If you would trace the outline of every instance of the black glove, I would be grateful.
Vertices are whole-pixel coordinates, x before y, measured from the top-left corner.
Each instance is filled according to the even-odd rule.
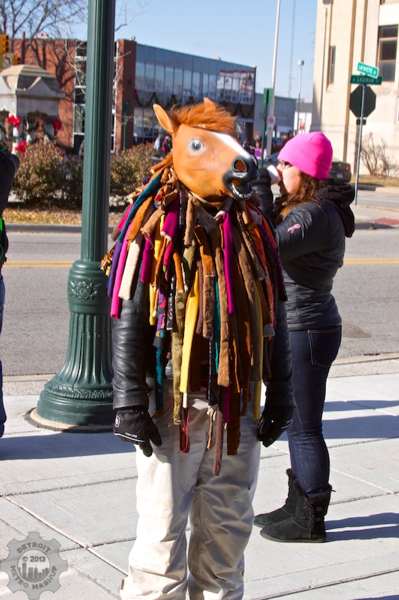
[[[151,456],[153,452],[151,442],[159,447],[162,443],[161,437],[157,428],[150,416],[147,409],[143,406],[137,406],[123,409],[118,409],[115,419],[113,430],[114,434],[123,440],[138,445],[147,457]]]
[[[252,190],[256,195],[258,199],[259,205],[262,212],[266,217],[271,218],[273,213],[273,193],[271,189],[271,178],[269,173],[265,167],[263,167],[258,169],[258,175],[256,179],[251,184]]]
[[[257,435],[258,439],[262,442],[265,447],[272,445],[281,435],[286,430],[290,423],[292,418],[293,409],[293,405],[273,406],[266,405],[258,424]]]

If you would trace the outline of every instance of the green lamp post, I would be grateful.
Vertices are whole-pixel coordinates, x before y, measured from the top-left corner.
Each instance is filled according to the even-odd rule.
[[[85,125],[81,257],[71,267],[68,282],[68,300],[71,313],[67,354],[65,363],[60,372],[46,384],[40,396],[37,408],[32,412],[31,417],[40,424],[66,430],[71,427],[87,428],[109,427],[112,420],[111,357],[109,307],[106,292],[106,279],[99,267],[99,261],[106,251],[108,222],[111,126],[112,106],[112,85],[114,70],[114,46],[115,0],[89,0],[87,59],[87,83]]]

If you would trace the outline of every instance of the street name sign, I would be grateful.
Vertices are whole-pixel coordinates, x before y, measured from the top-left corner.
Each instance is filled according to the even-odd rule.
[[[369,65],[362,62],[358,62],[357,66],[357,70],[361,73],[370,77],[374,79],[378,78],[379,74],[379,68],[375,66]]]
[[[382,76],[375,78],[365,75],[359,75],[353,74],[350,79],[351,84],[362,84],[377,85],[381,85],[382,81]]]

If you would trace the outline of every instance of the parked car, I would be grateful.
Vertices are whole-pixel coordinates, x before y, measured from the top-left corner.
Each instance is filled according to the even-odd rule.
[[[333,161],[328,180],[328,182],[333,183],[342,183],[340,182],[349,183],[352,177],[351,168],[350,164],[342,161]]]

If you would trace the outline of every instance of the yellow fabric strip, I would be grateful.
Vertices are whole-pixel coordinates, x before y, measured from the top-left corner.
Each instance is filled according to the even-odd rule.
[[[185,322],[181,370],[180,389],[181,393],[188,393],[189,389],[189,370],[192,344],[199,310],[199,280],[198,271],[196,271],[194,282],[189,295],[186,305]]]
[[[160,232],[163,225],[164,218],[163,215],[158,223],[155,235],[154,244],[153,274],[154,275],[155,270],[158,259],[164,239],[161,237]],[[149,322],[152,327],[156,324],[156,312],[158,292],[154,285],[150,284],[149,289],[150,309]]]

